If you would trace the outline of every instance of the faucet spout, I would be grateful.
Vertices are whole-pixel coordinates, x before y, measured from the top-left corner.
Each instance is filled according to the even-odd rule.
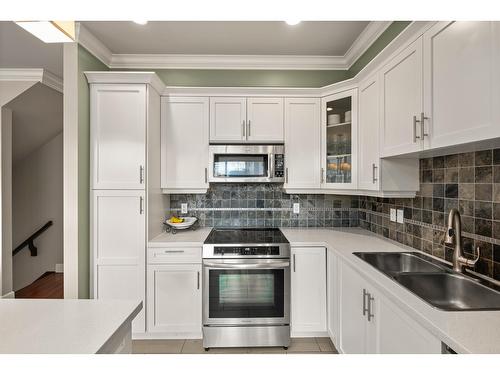
[[[477,256],[475,260],[471,260],[467,258],[463,255],[462,240],[461,217],[459,211],[454,208],[450,210],[448,217],[447,228],[444,240],[445,244],[454,246],[453,259],[453,270],[457,272],[463,272],[464,266],[473,267],[479,259],[480,252],[478,247],[477,252]]]

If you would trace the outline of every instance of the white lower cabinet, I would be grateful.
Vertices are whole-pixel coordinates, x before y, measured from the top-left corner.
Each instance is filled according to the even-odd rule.
[[[338,259],[332,250],[327,250],[327,326],[328,334],[335,347],[339,347],[339,305],[339,290],[338,288],[339,284]]]
[[[415,354],[436,354],[441,353],[441,342],[396,306],[376,289],[354,269],[342,262],[340,266],[339,286],[340,296],[339,300],[340,306],[340,337],[339,348],[341,352],[349,354],[358,353],[369,353],[394,354],[398,353]]]
[[[202,337],[202,280],[201,249],[197,249],[201,262],[196,264],[172,263],[173,259],[167,259],[164,264],[158,264],[158,259],[154,258],[154,262],[148,261],[147,274],[147,331],[152,334],[152,337],[159,336],[163,338],[189,338],[194,339]],[[180,254],[184,250],[165,250],[170,255]],[[158,249],[149,249],[149,256],[154,251],[158,253]]]
[[[326,305],[326,249],[323,247],[293,247],[291,252],[292,256],[291,285],[291,335],[294,337],[325,336],[327,332]]]

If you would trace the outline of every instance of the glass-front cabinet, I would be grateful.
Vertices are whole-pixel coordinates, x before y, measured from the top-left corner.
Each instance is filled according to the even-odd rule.
[[[353,89],[328,96],[322,99],[322,150],[321,183],[321,188],[348,189],[357,189],[357,90]]]

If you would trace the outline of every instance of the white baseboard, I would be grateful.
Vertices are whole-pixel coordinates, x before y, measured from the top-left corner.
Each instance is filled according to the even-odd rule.
[[[322,331],[301,331],[297,332],[295,331],[291,331],[291,335],[289,335],[293,338],[298,338],[317,337],[329,337],[328,332]]]
[[[132,333],[132,340],[143,340],[152,339],[150,340],[159,339],[202,339],[203,337],[201,332],[197,332],[175,333],[151,332],[147,332],[143,333]]]
[[[14,299],[15,297],[15,293],[16,292],[12,291],[8,293],[3,296],[2,295],[2,299]]]
[[[64,265],[62,264],[56,264],[55,267],[55,272],[58,273],[63,273],[64,267]]]

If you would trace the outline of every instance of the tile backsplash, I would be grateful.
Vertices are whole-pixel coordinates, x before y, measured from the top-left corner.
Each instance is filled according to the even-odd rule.
[[[474,270],[500,281],[500,149],[464,153],[424,159],[420,159],[420,190],[414,199],[394,199],[366,197],[359,197],[359,218],[360,226],[386,237],[434,255],[452,261],[453,247],[444,246],[444,233],[448,213],[451,208],[457,208],[462,216],[463,246],[465,251],[471,258],[474,256],[476,247],[480,247],[481,257]],[[389,208],[402,208],[404,212],[404,224],[389,222]]]
[[[286,194],[280,184],[212,184],[206,194],[174,194],[170,196],[171,213],[179,215],[181,203],[188,203],[188,214],[198,217],[202,226],[230,227],[354,227],[359,226],[385,237],[445,259],[451,260],[453,249],[443,245],[444,232],[448,213],[451,208],[458,208],[462,216],[463,243],[465,252],[472,258],[477,245],[481,250],[481,257],[475,268],[476,272],[500,280],[500,149],[420,159],[420,190],[415,198],[383,198],[313,194]],[[404,209],[404,224],[389,222],[389,208]],[[292,210],[293,203],[300,203],[300,214],[294,214]]]
[[[207,194],[171,194],[170,199],[171,214],[180,214],[181,203],[188,203],[188,214],[199,218],[201,226],[232,227],[355,227],[359,226],[358,217],[358,197],[316,194],[288,194],[284,192],[282,185],[274,184],[211,184]],[[293,203],[300,203],[300,214],[293,214]]]

